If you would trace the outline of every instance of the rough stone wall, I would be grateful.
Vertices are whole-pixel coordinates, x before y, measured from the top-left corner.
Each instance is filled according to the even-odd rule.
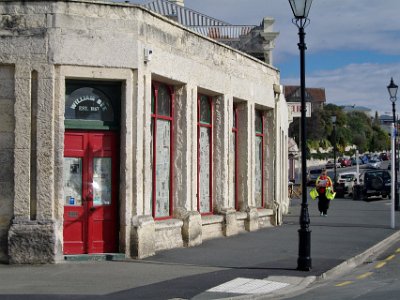
[[[7,234],[13,214],[14,184],[13,176],[14,162],[14,132],[15,128],[14,109],[14,85],[14,66],[0,65],[0,261],[7,261]]]
[[[3,241],[13,216],[18,218],[9,233],[12,251],[16,251],[25,245],[30,231],[36,228],[37,235],[31,237],[39,241],[45,238],[48,242],[41,258],[36,248],[32,249],[33,256],[25,255],[31,262],[43,262],[59,250],[62,239],[62,205],[60,201],[62,183],[64,83],[66,78],[78,78],[122,81],[124,89],[122,102],[121,136],[121,181],[120,200],[121,250],[139,257],[151,256],[153,251],[164,247],[160,242],[154,247],[156,235],[167,241],[170,233],[179,234],[177,228],[166,234],[147,221],[151,213],[149,185],[151,181],[150,170],[150,142],[151,82],[155,80],[174,86],[177,92],[176,149],[173,163],[177,170],[174,191],[174,217],[183,220],[182,230],[184,239],[178,237],[175,244],[196,245],[201,243],[201,217],[196,213],[197,167],[197,94],[201,93],[213,97],[217,102],[215,134],[218,140],[214,165],[217,178],[214,183],[215,200],[214,207],[217,213],[229,211],[233,204],[227,198],[232,184],[229,179],[229,166],[227,158],[231,132],[231,111],[233,99],[240,102],[239,115],[241,121],[239,130],[240,184],[239,192],[240,210],[248,213],[247,228],[254,228],[255,211],[250,208],[254,206],[254,107],[267,111],[276,109],[272,85],[279,84],[279,75],[276,69],[240,52],[193,33],[171,21],[134,5],[100,3],[93,1],[0,1],[0,58],[2,64],[0,70],[0,143],[1,159],[6,159],[5,167],[0,170],[0,197],[5,208],[0,211],[0,257],[5,257],[6,251]],[[37,147],[31,136],[33,123],[31,119],[32,73],[37,81]],[[37,149],[37,178],[30,178],[30,171],[32,147]],[[15,89],[3,84],[3,76],[10,79],[10,86],[16,80]],[[26,182],[36,182],[34,198]],[[145,61],[144,51],[152,49],[152,59]],[[227,232],[238,231],[229,221]],[[276,139],[272,126],[266,134]],[[8,167],[15,178],[5,176]],[[18,162],[18,166],[13,166],[13,151]],[[33,217],[31,203],[38,209]],[[20,261],[21,253],[14,256],[14,261]],[[269,159],[273,160],[274,152],[271,147]],[[217,225],[222,231],[225,225]],[[140,222],[132,221],[139,216]],[[18,103],[14,112],[14,101]],[[272,172],[269,180],[274,180]]]

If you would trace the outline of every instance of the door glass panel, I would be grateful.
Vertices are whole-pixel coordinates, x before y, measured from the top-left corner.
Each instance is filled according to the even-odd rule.
[[[204,127],[200,127],[199,151],[200,167],[199,182],[200,204],[200,213],[206,213],[211,211],[210,204],[211,191],[210,188],[210,159],[211,159],[210,155],[211,135],[211,129]]]
[[[156,150],[156,207],[155,217],[166,217],[170,215],[169,209],[170,207],[170,139],[170,122],[162,120],[157,120],[157,130],[156,137],[157,141]]]
[[[233,189],[232,190],[233,192],[231,200],[231,203],[235,203],[236,195],[236,167],[235,169],[236,163],[236,132],[232,132],[232,136],[230,148],[230,164],[229,164],[232,176]]]
[[[170,106],[171,102],[171,98],[167,88],[164,86],[160,86],[158,91],[157,106],[157,114],[160,115],[166,116],[170,116],[171,112],[171,108]]]
[[[111,205],[111,158],[107,157],[108,158],[103,157],[99,158],[94,158],[93,163],[93,205],[99,206],[104,205]]]
[[[64,157],[64,206],[82,206],[82,158],[70,157]]]
[[[255,157],[255,201],[256,207],[261,207],[262,205],[262,160],[262,141],[263,141],[262,137],[257,136],[256,138],[256,142],[255,149],[256,150]]]
[[[211,103],[209,98],[205,96],[201,96],[200,103],[200,122],[203,123],[207,124],[211,124]]]

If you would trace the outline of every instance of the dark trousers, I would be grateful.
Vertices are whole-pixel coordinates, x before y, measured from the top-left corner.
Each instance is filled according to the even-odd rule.
[[[325,193],[319,193],[319,197],[318,206],[319,211],[324,214],[327,214],[327,212],[329,208],[329,203],[330,203],[328,199],[326,198]]]

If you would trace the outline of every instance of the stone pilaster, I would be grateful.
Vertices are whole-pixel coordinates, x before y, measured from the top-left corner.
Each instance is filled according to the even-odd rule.
[[[255,231],[259,229],[259,225],[258,218],[259,218],[257,208],[255,207],[249,207],[246,212],[247,212],[247,217],[245,221],[245,229],[248,231]]]
[[[54,221],[38,221],[18,220],[14,220],[10,228],[8,235],[8,240],[9,262],[12,264],[39,264],[52,263],[56,262],[56,250],[60,245],[56,237],[57,225]]]
[[[237,222],[236,213],[235,209],[231,208],[227,208],[229,209],[222,210],[221,214],[225,215],[224,216],[223,234],[228,237],[234,235],[238,234],[239,230],[238,224]]]
[[[220,213],[223,207],[229,207],[229,162],[228,158],[230,153],[229,150],[229,137],[232,132],[232,126],[230,126],[229,117],[231,114],[229,108],[229,103],[228,99],[222,96],[214,97],[215,104],[214,115],[214,135],[213,164],[213,177],[214,181],[213,185],[214,189],[213,188],[214,211]]]
[[[130,239],[131,243],[130,247],[131,251],[131,257],[140,259],[151,256],[155,254],[155,224],[154,219],[150,216],[137,216],[132,219],[131,230],[131,237]]]
[[[182,237],[185,247],[193,247],[202,244],[202,221],[200,213],[196,211],[191,211],[177,210],[175,216],[183,221],[182,232]]]

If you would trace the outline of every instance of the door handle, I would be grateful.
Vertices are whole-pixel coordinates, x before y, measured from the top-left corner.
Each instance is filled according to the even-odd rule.
[[[90,211],[93,212],[96,210],[96,206],[95,208],[94,206],[90,208]]]

